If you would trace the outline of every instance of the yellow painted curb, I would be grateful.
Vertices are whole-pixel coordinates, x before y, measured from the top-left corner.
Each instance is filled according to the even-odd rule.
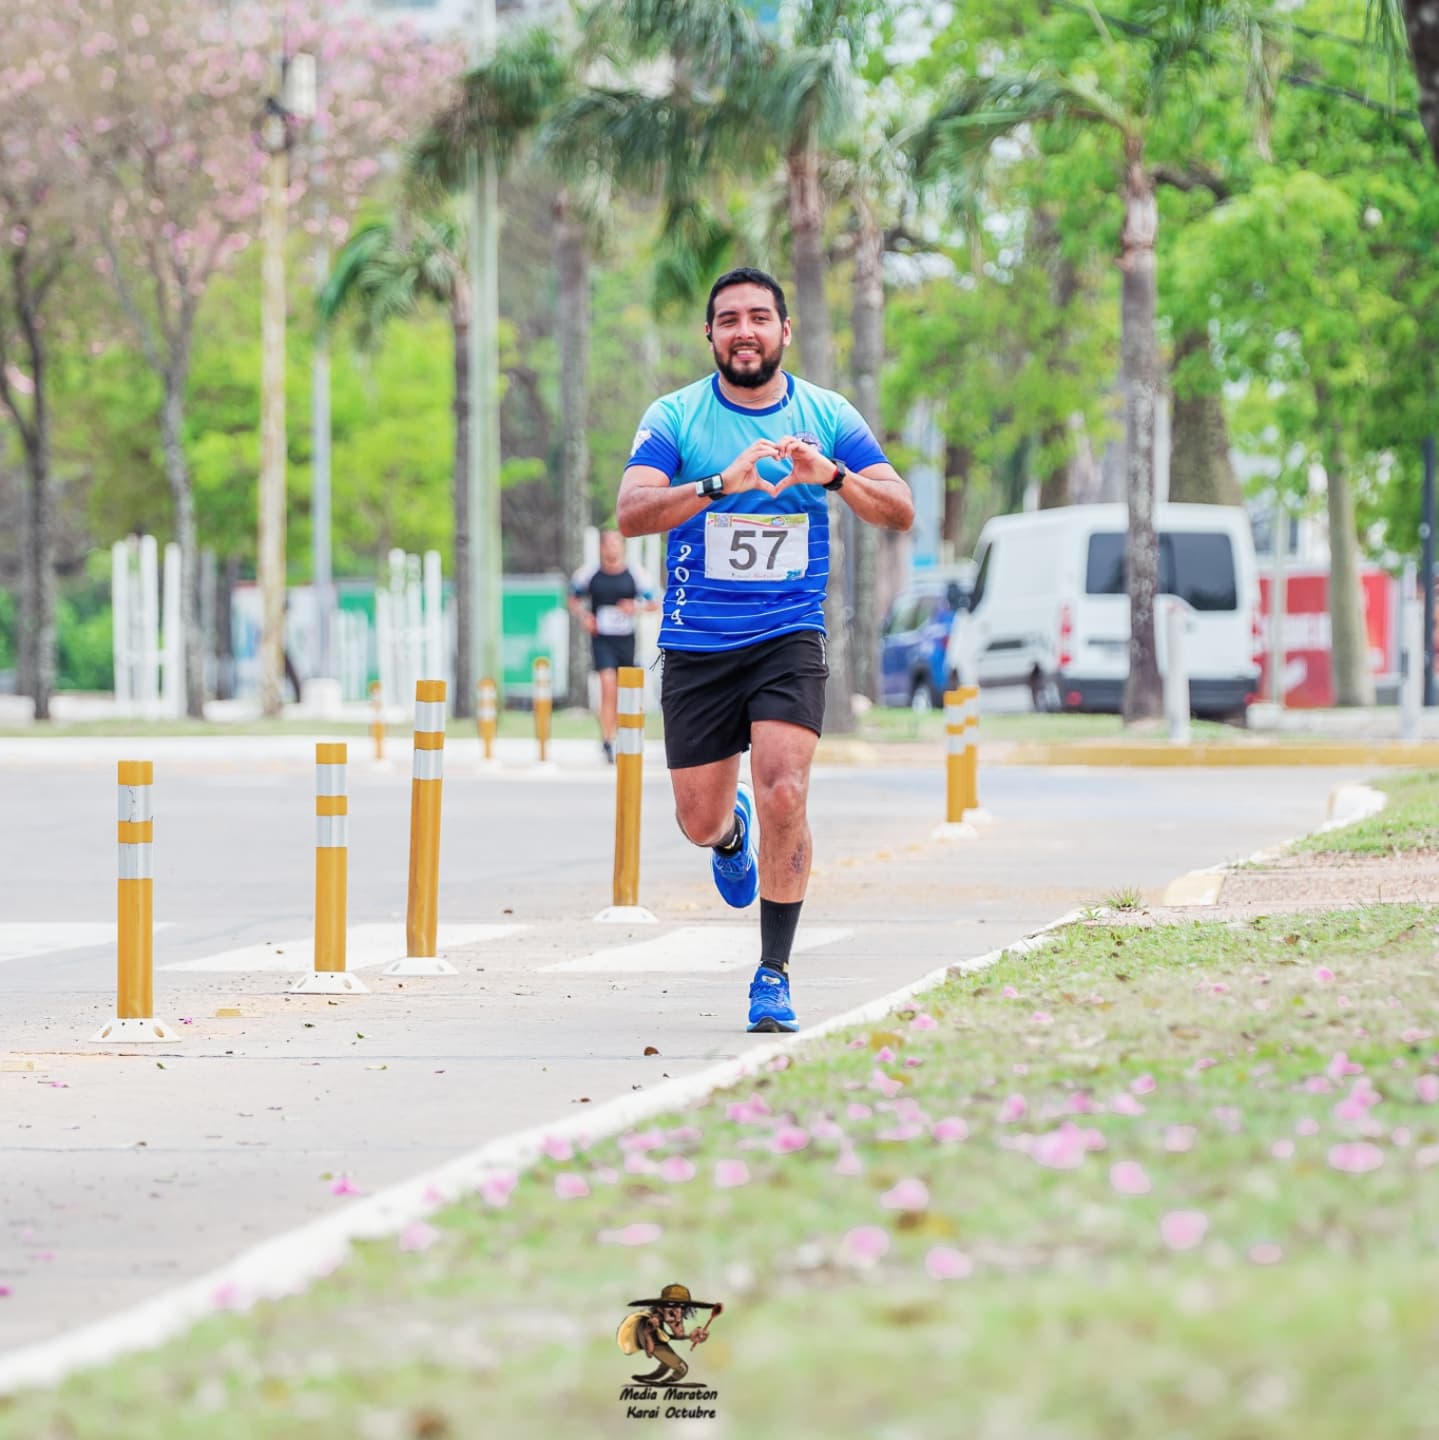
[[[1379,742],[1330,742],[1195,744],[1185,746],[1138,743],[1073,742],[1044,744],[1016,742],[1004,754],[985,757],[990,764],[1116,767],[1166,767],[1325,766],[1368,765],[1411,767],[1439,767],[1439,743]]]

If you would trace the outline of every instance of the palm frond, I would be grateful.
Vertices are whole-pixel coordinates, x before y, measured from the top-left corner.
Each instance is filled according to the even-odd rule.
[[[602,53],[632,61],[668,61],[683,73],[685,83],[709,85],[751,68],[763,45],[753,10],[742,0],[597,0],[584,17],[585,49],[588,54]]]
[[[675,201],[666,207],[660,236],[655,247],[653,277],[653,306],[658,315],[694,305],[707,291],[714,277],[725,269],[736,238],[734,228],[695,197]]]
[[[733,98],[742,108],[764,122],[782,153],[811,136],[825,144],[834,142],[850,124],[859,109],[858,93],[851,68],[839,47],[827,46],[771,51],[765,64],[743,78]]]

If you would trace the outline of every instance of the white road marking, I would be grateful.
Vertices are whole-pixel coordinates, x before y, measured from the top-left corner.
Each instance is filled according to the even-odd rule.
[[[313,935],[295,939],[264,943],[159,966],[163,971],[304,973],[313,967]],[[352,971],[390,963],[406,953],[405,925],[391,922],[354,925],[347,932],[346,969]],[[439,925],[437,933],[437,947],[441,952],[474,943],[504,938],[528,927],[518,924],[494,924],[490,925]]]
[[[663,936],[631,944],[607,947],[584,956],[541,967],[548,972],[683,972],[736,970],[752,966],[757,962],[758,925],[683,926]],[[838,941],[852,933],[847,928],[801,928],[796,934],[794,950],[800,952]]]
[[[117,927],[114,921],[91,922],[9,922],[0,924],[0,962],[116,943]],[[170,922],[156,922],[156,930],[167,928]]]

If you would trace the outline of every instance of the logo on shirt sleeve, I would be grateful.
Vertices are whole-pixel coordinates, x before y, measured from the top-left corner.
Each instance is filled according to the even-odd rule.
[[[632,457],[652,436],[652,430],[642,427],[637,430],[630,453]]]

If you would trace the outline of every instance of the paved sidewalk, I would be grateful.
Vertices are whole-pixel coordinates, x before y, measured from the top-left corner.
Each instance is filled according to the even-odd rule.
[[[612,794],[606,785],[561,776],[446,786],[447,873],[466,881],[441,921],[518,924],[523,930],[454,951],[457,977],[400,981],[364,971],[373,994],[341,1000],[286,995],[280,975],[160,970],[156,1009],[183,1033],[180,1045],[112,1053],[86,1043],[113,1005],[113,956],[107,947],[0,964],[0,1285],[0,1349],[39,1341],[215,1267],[260,1239],[341,1205],[327,1177],[342,1175],[371,1192],[495,1137],[704,1066],[744,1049],[743,994],[756,954],[757,922],[718,903],[704,861],[673,834],[663,779],[647,786],[643,900],[665,923],[649,927],[599,927],[590,918],[607,900]],[[818,860],[802,933],[832,935],[795,959],[795,995],[802,1019],[812,1023],[885,993],[941,965],[977,955],[1120,887],[1139,886],[1150,899],[1178,872],[1242,856],[1321,822],[1329,787],[1355,772],[1120,773],[1007,770],[984,777],[995,824],[974,842],[932,839],[943,790],[934,774],[836,769],[817,774],[812,804]],[[196,810],[227,794],[230,885],[203,877],[180,778],[157,807],[157,848],[184,849],[156,909],[176,921],[156,945],[161,966],[292,933],[307,904],[309,876],[284,872],[262,842],[277,803],[308,809],[310,770],[296,760],[273,759],[272,787],[196,791]],[[59,820],[0,853],[26,897],[14,918],[42,921],[62,907],[46,899],[56,865],[76,850]],[[352,921],[393,917],[400,880],[387,872],[352,889]],[[400,773],[366,781],[363,808],[401,814],[409,781]],[[57,781],[10,774],[11,801],[30,814]],[[100,816],[113,814],[107,780],[84,768],[71,778],[74,808],[98,783]],[[64,918],[103,920],[71,904]]]

